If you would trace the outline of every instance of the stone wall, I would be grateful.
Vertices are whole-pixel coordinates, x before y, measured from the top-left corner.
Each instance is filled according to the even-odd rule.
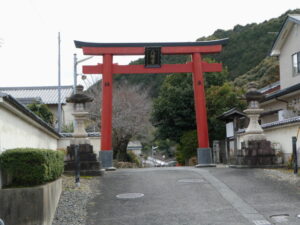
[[[54,217],[56,208],[59,200],[62,189],[62,182],[61,178],[57,180],[47,184],[35,187],[21,188],[14,188],[4,189],[0,190],[0,217],[6,225],[51,225]]]
[[[100,148],[101,146],[100,141],[100,137],[89,137],[90,143],[93,147],[93,150],[96,155],[97,153],[97,158],[99,155]],[[62,149],[66,150],[69,145],[70,147],[71,140],[74,138],[70,137],[63,137],[58,140],[58,149]]]

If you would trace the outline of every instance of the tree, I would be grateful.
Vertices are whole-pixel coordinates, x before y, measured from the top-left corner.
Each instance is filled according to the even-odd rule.
[[[191,74],[173,74],[167,76],[160,90],[159,97],[154,100],[152,116],[152,124],[158,128],[157,133],[157,138],[162,140],[169,139],[178,143],[183,132],[195,129],[196,127],[195,119],[194,102],[194,96],[192,84],[192,78]]]
[[[158,133],[157,137],[161,139],[169,138],[169,139],[179,143],[184,133],[196,129],[194,102],[194,95],[192,83],[192,79],[190,74],[175,74],[167,77],[163,84],[158,98],[154,101],[152,117],[153,124],[157,127]],[[226,77],[227,70],[226,69],[221,73],[205,74],[205,82],[207,86],[206,90],[206,99],[209,133],[210,141],[217,139],[223,139],[225,135],[225,128],[223,123],[216,118],[220,115],[232,107],[243,108],[245,103],[239,99],[243,92],[238,88],[229,83],[222,83],[225,81],[224,77]],[[212,79],[212,76],[218,78],[217,82],[220,86],[216,86],[216,79]]]
[[[241,89],[234,86],[230,83],[225,83],[221,86],[212,86],[206,90],[206,100],[207,106],[208,124],[210,141],[224,139],[225,135],[225,129],[224,122],[219,120],[220,119],[216,118],[226,111],[230,110],[232,108],[242,109],[246,107],[246,102],[240,99],[243,93]]]
[[[27,106],[29,110],[30,110],[34,113],[44,121],[50,125],[52,126],[53,124],[53,115],[48,106],[44,104],[32,103]]]
[[[152,103],[148,95],[148,91],[139,87],[141,86],[134,85],[130,85],[126,83],[121,83],[114,88],[113,93],[113,146],[114,158],[120,161],[128,161],[127,152],[127,146],[129,142],[132,138],[136,138],[141,140],[148,135],[151,130],[150,115]],[[96,120],[99,124],[98,125],[100,128],[100,114],[98,109],[101,105],[101,99],[96,103],[98,106],[95,105],[95,103],[90,104],[90,113],[97,116]],[[99,84],[91,88],[94,90],[89,90],[90,93],[94,95],[94,97],[100,99],[101,93],[100,91]]]
[[[182,165],[186,165],[188,161],[191,157],[196,156],[196,150],[198,146],[197,135],[197,131],[195,130],[191,131],[184,132],[184,133],[180,139],[180,142],[176,150],[176,160]]]

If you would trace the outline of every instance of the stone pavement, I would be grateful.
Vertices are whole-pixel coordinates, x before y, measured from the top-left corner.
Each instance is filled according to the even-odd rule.
[[[93,191],[101,192],[89,201],[87,207],[87,225],[155,225],[159,224],[166,225],[257,225],[282,224],[295,225],[300,223],[300,219],[296,216],[300,214],[300,189],[297,182],[290,182],[290,180],[284,180],[279,177],[280,172],[260,169],[243,169],[221,168],[198,169],[189,167],[179,168],[124,169],[111,172],[100,178],[100,182]]]

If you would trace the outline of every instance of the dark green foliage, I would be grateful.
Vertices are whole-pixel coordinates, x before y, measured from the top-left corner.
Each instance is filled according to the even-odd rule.
[[[177,146],[176,153],[176,160],[182,165],[186,165],[188,160],[192,157],[197,155],[197,151],[196,150],[198,146],[197,135],[197,131],[195,130],[191,131],[184,132],[184,133],[180,139],[179,145]]]
[[[152,117],[152,121],[154,125],[158,128],[158,135],[159,139],[169,139],[174,141],[178,143],[181,136],[182,136],[183,132],[195,129],[196,127],[195,121],[194,100],[194,96],[192,84],[192,76],[189,74],[175,74],[167,76],[161,88],[160,93],[158,98],[154,100]]]
[[[157,128],[157,139],[169,139],[178,143],[184,132],[196,129],[194,102],[194,95],[192,83],[192,78],[190,74],[174,74],[167,77],[162,86],[158,98],[154,100],[152,118],[152,122]],[[224,123],[216,118],[226,111],[234,107],[243,108],[246,103],[240,100],[242,93],[241,89],[228,83],[224,83],[228,74],[226,69],[221,73],[205,73],[206,94],[207,110],[209,130],[210,140],[223,139],[225,134]]]
[[[206,97],[207,109],[208,121],[209,133],[210,141],[224,139],[225,135],[225,126],[224,122],[219,120],[220,119],[216,118],[226,111],[230,110],[231,108],[244,109],[246,105],[246,102],[240,99],[243,93],[241,89],[229,83],[225,83],[221,86],[212,86],[206,90]]]
[[[127,82],[130,84],[137,85],[137,84],[142,86],[142,88],[149,90],[149,95],[152,97],[157,97],[159,92],[159,90],[166,76],[166,74],[117,74],[115,75],[114,76],[114,80],[121,83],[123,82]],[[187,59],[189,58],[185,55],[163,55],[162,58],[162,64],[167,64],[186,63]],[[130,65],[143,65],[144,63],[144,58],[141,58],[137,60],[130,63]]]
[[[53,115],[48,106],[44,104],[32,103],[33,104],[29,104],[27,107],[34,113],[44,121],[50,125],[53,125]]]
[[[142,167],[141,162],[137,156],[132,152],[129,151],[127,154],[128,163],[129,162],[134,163],[138,166],[136,167]]]
[[[158,146],[158,149],[155,151],[159,151],[161,155],[165,155],[166,158],[170,158],[174,157],[175,152],[176,144],[175,142],[170,140],[171,139],[165,139],[161,140],[162,139],[155,141],[155,146]]]
[[[218,72],[204,73],[205,85],[205,87],[206,89],[212,86],[221,86],[228,80],[228,76],[229,76],[227,68],[223,68],[222,72]],[[212,59],[208,58],[205,58],[204,60],[209,63],[215,63],[216,61]]]
[[[60,177],[63,172],[64,166],[64,155],[61,151],[57,151],[42,149],[18,148],[5,151],[0,156],[0,166],[2,170],[6,172],[12,176],[14,186],[26,186],[39,185],[47,182],[52,181]]]

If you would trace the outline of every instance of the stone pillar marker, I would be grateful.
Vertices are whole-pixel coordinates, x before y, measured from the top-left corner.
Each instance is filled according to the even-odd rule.
[[[65,163],[65,172],[68,173],[73,174],[75,170],[76,165],[78,166],[75,161],[75,154],[77,153],[79,157],[80,171],[81,175],[93,176],[102,175],[104,170],[101,170],[100,162],[97,159],[97,155],[93,151],[93,147],[90,143],[88,136],[88,134],[85,129],[85,122],[89,113],[86,110],[86,103],[93,101],[93,98],[86,95],[83,91],[83,86],[79,85],[76,88],[76,94],[73,94],[71,97],[67,98],[67,103],[74,103],[74,111],[72,114],[74,117],[74,126],[73,139],[67,149],[68,150],[67,154],[69,159]],[[77,151],[74,150],[77,148]]]

